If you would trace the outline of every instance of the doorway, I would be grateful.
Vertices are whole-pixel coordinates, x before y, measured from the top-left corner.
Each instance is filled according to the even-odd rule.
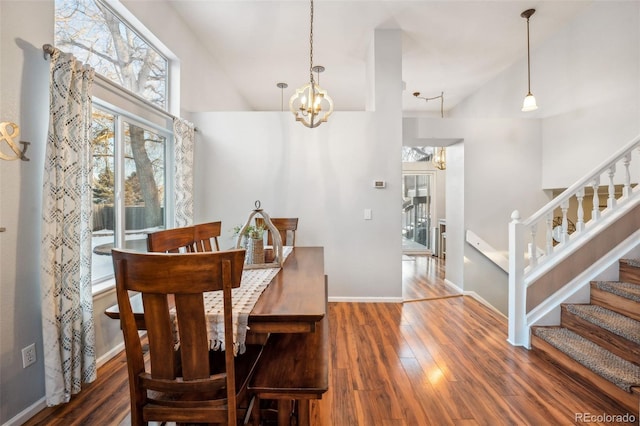
[[[433,184],[435,176],[433,172],[414,170],[403,170],[402,189],[402,224],[403,254],[431,254],[434,250],[433,246],[434,242],[432,226],[433,212],[432,197],[434,186]]]
[[[430,297],[437,297],[443,295],[444,277],[444,258],[439,257],[439,223],[445,218],[445,171],[437,168],[432,161],[435,148],[431,146],[418,147],[412,146],[403,146],[402,160],[401,201],[402,217],[401,224],[402,242],[403,300],[419,300]]]

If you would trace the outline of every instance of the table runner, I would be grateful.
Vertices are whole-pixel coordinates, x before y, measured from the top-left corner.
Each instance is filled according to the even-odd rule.
[[[232,312],[234,343],[233,347],[235,355],[244,353],[246,349],[245,343],[248,326],[248,317],[250,313],[261,294],[281,268],[266,268],[264,269],[247,269],[243,271],[240,287],[232,289]],[[223,304],[222,291],[204,293],[205,312],[207,319],[207,332],[212,350],[225,350]],[[283,247],[283,262],[292,251],[292,247]]]

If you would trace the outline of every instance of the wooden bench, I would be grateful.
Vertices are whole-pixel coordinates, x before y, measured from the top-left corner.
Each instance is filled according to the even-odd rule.
[[[298,425],[310,425],[310,405],[312,399],[321,399],[323,394],[328,390],[329,350],[329,332],[328,315],[317,323],[315,332],[306,333],[274,334],[270,335],[259,360],[253,377],[248,387],[249,392],[256,395],[253,418],[256,426],[260,421],[260,399],[278,400],[278,425],[289,425],[293,401],[297,407]]]

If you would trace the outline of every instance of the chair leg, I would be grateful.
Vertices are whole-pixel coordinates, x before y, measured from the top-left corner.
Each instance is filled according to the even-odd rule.
[[[292,412],[292,407],[291,400],[281,399],[278,402],[278,426],[290,425],[291,414]]]
[[[246,410],[246,412],[243,419],[243,425],[247,425],[254,415],[254,407],[256,404],[256,402],[259,406],[259,400],[258,396],[255,396],[255,395],[250,398],[248,406]],[[259,413],[259,408],[258,410],[258,415]]]
[[[300,400],[295,400],[298,408],[298,426],[310,426],[310,408],[311,400],[307,399]]]
[[[260,405],[261,405],[260,401],[260,397],[256,394],[253,398],[253,404],[248,411],[249,414],[250,412],[251,418],[250,418],[252,426],[259,426],[261,422],[261,416],[260,409],[261,411]]]

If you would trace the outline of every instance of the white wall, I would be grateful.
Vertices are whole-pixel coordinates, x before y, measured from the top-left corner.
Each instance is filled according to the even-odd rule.
[[[401,272],[401,156],[402,134],[401,95],[401,33],[395,30],[383,30],[374,32],[370,53],[371,73],[368,77],[373,91],[375,112],[334,112],[329,121],[314,129],[309,129],[296,122],[289,112],[217,112],[194,113],[192,117],[199,129],[195,165],[195,221],[222,220],[224,229],[230,230],[245,221],[258,199],[270,217],[300,217],[296,240],[297,245],[317,245],[325,247],[325,271],[329,277],[329,295],[332,300],[402,300]],[[373,180],[387,180],[386,189],[373,189]],[[372,220],[364,220],[364,209],[372,209]],[[231,240],[227,239],[222,245],[229,246]]]
[[[461,289],[464,289],[464,243],[465,181],[465,166],[466,160],[464,146],[464,142],[460,142],[447,147],[447,169],[446,192],[446,257],[445,280]],[[430,127],[434,130],[443,124],[441,119],[436,125]],[[450,136],[459,137],[463,134],[457,131]]]
[[[541,188],[541,127],[539,120],[496,119],[494,120],[470,120],[466,122],[465,137],[465,230],[471,230],[499,251],[508,252],[508,225],[512,211],[518,209],[524,217],[528,217],[549,200]],[[503,313],[507,313],[507,275],[490,261],[482,256],[470,245],[465,243],[464,290],[477,293]]]
[[[639,34],[640,2],[595,2],[568,26],[532,49],[532,90],[538,101],[539,109],[532,113],[522,113],[520,109],[526,86],[526,57],[510,67],[451,111],[450,116],[459,119],[463,124],[465,175],[464,225],[499,250],[507,250],[507,227],[511,211],[517,208],[525,219],[548,201],[542,189],[568,186],[599,164],[608,153],[625,144],[640,132],[640,38]],[[475,292],[506,313],[506,277],[503,284],[496,284],[502,274],[469,246],[465,245],[463,286],[456,282],[452,274],[452,264],[448,261],[447,277],[466,291]],[[546,19],[542,4],[534,19]],[[448,241],[448,260],[452,256],[452,241]],[[448,235],[452,231],[448,217]],[[536,24],[532,19],[532,32]],[[448,216],[452,213],[448,204]]]
[[[451,116],[459,118],[513,118],[540,119],[542,124],[542,189],[565,188],[599,165],[608,154],[640,134],[640,2],[616,1],[595,1],[558,33],[532,47],[531,52],[532,91],[537,98],[539,110],[525,114],[519,110],[526,91],[526,49],[523,49],[523,57],[451,111]],[[531,31],[535,32],[535,20],[554,19],[545,15],[542,3],[531,21]]]
[[[259,199],[265,211],[272,217],[300,217],[296,244],[303,246],[325,246],[325,271],[329,276],[329,296],[333,298],[386,299],[401,298],[400,178],[401,172],[399,136],[395,141],[380,136],[380,114],[360,112],[339,112],[332,115],[331,120],[315,129],[308,129],[295,122],[291,113],[274,112],[230,113],[196,113],[193,118],[200,130],[196,146],[195,210],[196,221],[223,220],[223,246],[228,247],[234,243],[231,237],[232,227],[243,224],[254,207],[254,201]],[[377,179],[387,180],[387,189],[374,189],[371,184]],[[373,209],[373,220],[363,220],[364,208]]]
[[[131,12],[180,59],[180,80],[181,108],[182,112],[195,111],[213,111],[214,99],[224,99],[228,110],[248,110],[248,104],[234,86],[220,63],[215,59],[214,52],[209,52],[208,46],[201,41],[195,38],[188,25],[174,11],[168,2],[161,1],[121,0],[122,4]],[[216,82],[215,87],[224,89],[214,89],[213,82]]]
[[[543,124],[543,188],[565,188],[600,164],[612,152],[640,134],[640,2],[596,2],[549,43],[539,48],[537,55],[543,64],[553,64],[560,72],[547,65],[542,76],[545,80],[542,88],[546,102]]]
[[[499,251],[508,251],[508,223],[513,209],[519,209],[523,215],[530,215],[549,199],[541,189],[541,125],[539,120],[500,119],[424,118],[405,118],[405,139],[434,138],[463,141],[447,147],[446,214],[447,225],[446,280],[465,291],[477,294],[503,313],[507,311],[507,276],[501,269],[485,258],[465,242],[465,230],[471,230]]]

